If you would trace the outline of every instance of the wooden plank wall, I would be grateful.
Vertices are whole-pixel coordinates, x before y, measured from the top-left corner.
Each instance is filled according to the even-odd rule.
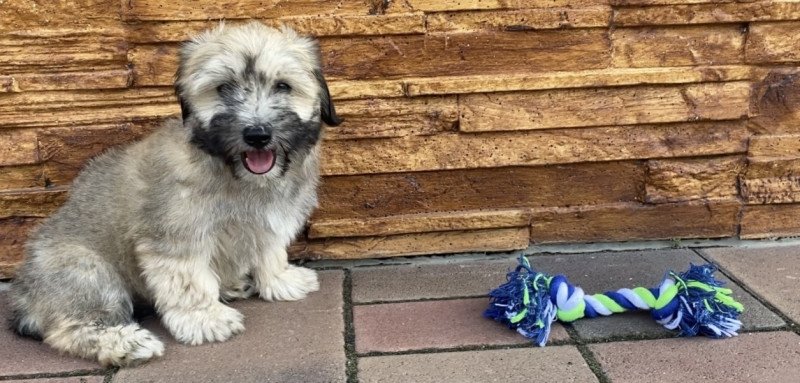
[[[327,131],[321,205],[306,234],[292,249],[296,257],[355,258],[481,250],[512,250],[538,243],[729,237],[754,238],[800,235],[800,1],[664,0],[351,0],[263,0],[80,0],[68,1],[4,0],[0,12],[0,277],[9,277],[21,259],[25,234],[65,200],[72,179],[87,159],[110,146],[138,138],[178,110],[171,87],[178,42],[226,17],[233,22],[253,17],[271,24],[283,23],[319,37],[326,71],[336,103],[347,123]]]

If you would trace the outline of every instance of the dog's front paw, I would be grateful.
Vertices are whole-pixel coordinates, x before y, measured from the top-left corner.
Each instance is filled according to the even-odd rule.
[[[163,316],[163,323],[174,337],[179,341],[186,344],[197,345],[207,342],[224,341],[234,335],[244,331],[243,315],[236,310],[221,303],[216,303],[205,309],[197,310],[175,310],[167,311]]]
[[[260,287],[259,292],[262,299],[269,301],[290,301],[302,299],[306,297],[308,293],[319,290],[319,284],[316,272],[311,269],[290,265],[283,272],[274,276],[266,281],[265,285]]]

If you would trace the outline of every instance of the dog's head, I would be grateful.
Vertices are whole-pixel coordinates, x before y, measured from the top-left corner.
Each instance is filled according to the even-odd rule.
[[[321,136],[321,121],[333,127],[341,122],[330,99],[327,85],[322,75],[317,44],[314,40],[299,36],[289,28],[278,30],[253,22],[242,26],[228,27],[222,25],[195,38],[182,47],[176,82],[176,92],[180,101],[184,126],[191,131],[191,142],[210,155],[223,159],[239,177],[279,178],[295,163],[300,163],[318,146]]]

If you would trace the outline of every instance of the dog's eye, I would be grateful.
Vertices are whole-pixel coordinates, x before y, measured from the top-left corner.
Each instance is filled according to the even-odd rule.
[[[284,82],[277,82],[275,85],[275,89],[278,91],[284,92],[288,92],[291,90],[291,86]]]

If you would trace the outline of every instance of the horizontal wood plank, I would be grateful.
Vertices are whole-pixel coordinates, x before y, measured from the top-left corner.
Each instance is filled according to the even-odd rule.
[[[43,167],[40,163],[33,165],[7,166],[0,167],[0,190],[25,189],[30,188],[45,187],[46,184],[43,172]]]
[[[748,128],[755,134],[783,134],[800,133],[800,71],[796,67],[786,69],[772,69],[762,76],[763,80],[754,84],[753,99],[756,115],[748,120]]]
[[[737,195],[737,178],[745,167],[744,157],[738,156],[710,158],[652,160],[647,162],[646,203],[663,203],[702,199],[732,199]]]
[[[119,69],[124,67],[127,47],[122,29],[118,27],[98,27],[85,28],[75,27],[56,28],[50,29],[42,27],[8,32],[0,35],[0,73],[5,74],[85,71],[90,68],[97,70],[109,68]]]
[[[655,68],[619,68],[577,71],[564,71],[505,75],[441,76],[426,78],[406,78],[401,80],[405,86],[407,96],[454,94],[481,93],[569,88],[586,88],[654,84],[672,84],[748,80],[755,77],[754,71],[751,67],[740,65],[720,66],[675,67]]]
[[[140,119],[149,119],[162,118],[179,114],[180,109],[172,88],[148,88],[141,89],[94,91],[68,91],[26,92],[10,94],[4,97],[4,102],[0,104],[0,128],[45,127],[75,125],[87,125],[122,122]]]
[[[748,154],[751,158],[767,159],[772,158],[800,158],[800,134],[784,134],[780,135],[773,135],[755,136],[751,138]]]
[[[64,188],[55,188],[53,189],[35,189],[8,191],[0,192],[0,218],[21,217],[46,217],[51,214],[66,201],[68,191]]]
[[[655,67],[678,66],[709,65],[740,64],[744,62],[743,50],[746,33],[737,25],[705,25],[701,26],[621,28],[614,29],[611,35],[613,50],[612,60],[614,65],[618,67]]]
[[[530,223],[528,211],[520,209],[507,210],[473,211],[427,213],[368,218],[348,218],[336,220],[312,220],[309,229],[308,238],[371,236],[381,236],[401,234],[447,231],[455,231],[517,227],[527,227]]]
[[[523,130],[612,125],[622,125],[707,120],[736,119],[750,115],[750,84],[746,82],[731,82],[727,83],[709,83],[679,86],[649,86],[591,89],[575,89],[521,93],[500,93],[467,95],[460,98],[461,119],[460,130],[468,132],[507,130]]]
[[[644,205],[628,203],[570,208],[547,209],[532,212],[531,240],[535,243],[594,242],[688,238],[709,238],[730,237],[736,235],[737,217],[741,205],[735,201],[716,201],[712,202],[696,202],[654,205]]]
[[[321,40],[321,49],[326,73],[335,78],[362,79],[436,76],[445,73],[452,75],[501,74],[520,72],[596,69],[607,67],[610,61],[610,43],[605,29],[578,29],[574,30],[551,30],[520,32],[498,32],[416,36],[392,36],[368,38],[325,38]]]
[[[121,2],[117,0],[82,0],[60,1],[15,0],[11,1],[4,1],[0,9],[0,33],[4,33],[20,31],[32,31],[37,29],[66,27],[75,29],[96,27],[100,26],[110,28],[118,24]]]
[[[9,278],[13,276],[13,272],[16,268],[24,260],[24,245],[29,235],[41,221],[41,219],[33,218],[21,218],[17,217],[0,219],[0,278]]]
[[[337,113],[345,120],[341,125],[333,128],[326,129],[325,137],[330,140],[343,139],[387,137],[399,137],[413,135],[426,135],[455,130],[458,120],[458,109],[456,97],[422,97],[418,98],[376,99],[335,102]]]
[[[360,36],[406,34],[420,34],[425,32],[425,16],[421,13],[409,13],[405,14],[369,15],[298,16],[294,17],[282,17],[271,19],[260,19],[259,22],[274,27],[284,25],[290,27],[299,33],[316,37],[327,36],[342,36],[355,35]],[[180,21],[141,22],[127,25],[130,41],[136,43],[154,43],[177,42],[185,41],[196,34],[208,29],[216,27],[219,21]],[[231,20],[226,22],[226,26],[247,23],[253,19],[245,20]]]
[[[126,88],[132,85],[133,77],[133,72],[129,69],[115,69],[88,71],[70,72],[21,73],[11,76],[17,85],[17,91],[38,91],[91,89],[95,90],[108,89],[117,89]]]
[[[800,21],[792,22],[770,23],[755,23],[750,25],[745,53],[747,63],[773,63],[800,62]],[[800,16],[800,10],[797,15]]]
[[[476,12],[445,12],[428,14],[426,18],[427,31],[430,33],[455,32],[461,33],[485,30],[518,31],[547,29],[570,28],[604,27],[610,25],[611,15],[611,8],[607,6],[596,6],[583,8],[542,8]]]
[[[740,237],[744,239],[779,238],[780,237],[793,237],[800,236],[800,208],[800,204],[780,204],[778,205],[752,205],[744,207],[741,222],[741,228]]]
[[[453,231],[373,237],[341,238],[335,238],[309,241],[303,250],[295,254],[294,258],[315,259],[323,258],[330,259],[380,258],[428,254],[436,254],[472,251],[507,251],[527,248],[529,241],[528,228],[507,228],[469,231]]]
[[[293,0],[271,1],[225,0],[200,0],[189,2],[153,0],[131,0],[122,3],[123,17],[127,20],[212,20],[246,18],[256,18],[261,19],[293,16],[316,15],[364,15],[377,12],[381,2],[369,0],[358,0],[338,2],[323,0]]]
[[[402,1],[390,2],[386,12],[407,12],[411,10],[416,11],[432,12],[453,11],[478,10],[487,10],[525,8],[568,7],[578,7],[609,4],[609,0],[549,0],[545,1],[539,0],[406,0]]]
[[[37,133],[33,130],[10,130],[6,131],[0,131],[0,166],[21,165],[33,164],[39,162],[39,157],[37,141]]]
[[[376,217],[487,209],[498,209],[511,210],[549,206],[571,206],[640,200],[644,184],[645,170],[642,162],[626,162],[590,163],[540,167],[515,167],[455,170],[450,171],[325,177],[319,191],[320,208],[314,214],[313,221],[372,218]]]
[[[491,167],[523,165],[540,165],[652,158],[679,157],[741,153],[745,151],[748,134],[742,122],[714,122],[668,125],[613,127],[472,134],[442,134],[430,136],[363,140],[342,140],[325,142],[323,146],[324,159],[321,170],[324,175],[360,174]]]
[[[660,5],[644,7],[619,7],[615,8],[613,23],[618,26],[649,25],[666,25],[728,23],[736,23],[756,21],[783,20],[797,20],[800,16],[800,2],[791,1],[774,1],[730,2],[720,3],[716,1],[699,4],[682,4]]]

